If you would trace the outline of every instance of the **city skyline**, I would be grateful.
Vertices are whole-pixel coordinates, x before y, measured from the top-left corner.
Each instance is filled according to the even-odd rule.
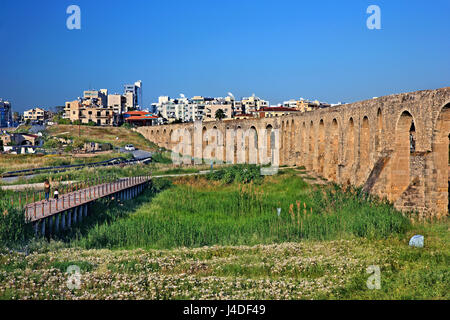
[[[0,37],[8,49],[2,52],[2,66],[3,76],[0,81],[0,97],[11,102],[12,108],[19,112],[38,106],[50,108],[82,95],[83,90],[106,88],[112,93],[122,92],[124,84],[140,80],[144,82],[143,99],[145,108],[162,96],[178,97],[180,93],[190,96],[200,95],[212,97],[224,96],[230,91],[237,97],[246,97],[254,93],[274,105],[293,98],[316,99],[332,103],[357,101],[397,93],[449,86],[450,67],[448,34],[450,23],[446,17],[450,5],[449,1],[436,1],[432,7],[423,1],[398,1],[391,3],[384,1],[349,1],[341,4],[326,0],[315,4],[295,1],[253,1],[224,3],[205,1],[190,3],[172,1],[161,3],[150,1],[118,2],[111,6],[107,1],[43,2],[22,1],[18,2],[2,1],[0,8],[5,16],[0,25]],[[81,8],[81,30],[68,30],[66,26],[67,6],[75,4]],[[374,3],[381,8],[381,30],[369,30],[365,22],[370,15],[365,10]]]

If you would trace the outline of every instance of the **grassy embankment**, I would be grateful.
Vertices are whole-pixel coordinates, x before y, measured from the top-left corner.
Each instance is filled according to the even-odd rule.
[[[87,142],[109,143],[116,147],[123,147],[127,144],[132,144],[139,149],[153,152],[159,149],[157,146],[143,137],[142,135],[129,129],[120,127],[99,127],[81,126],[80,131],[77,125],[55,125],[50,127],[46,131],[46,137],[58,137],[73,140],[75,144],[82,145]],[[0,158],[0,173],[8,171],[13,171],[41,167],[78,164],[97,162],[119,157],[124,157],[124,154],[109,152],[105,152],[94,155],[71,154],[69,151],[60,155],[2,155]]]
[[[132,144],[137,148],[151,152],[155,151],[159,148],[153,143],[144,138],[141,134],[123,127],[107,127],[85,126],[81,126],[80,131],[78,126],[74,125],[56,125],[48,128],[47,133],[53,136],[62,136],[70,138],[76,138],[91,142],[108,143],[112,144],[115,147],[123,147],[128,144]]]
[[[135,200],[122,204],[108,203],[102,210],[94,209],[103,215],[101,221],[92,220],[89,228],[76,231],[69,243],[33,243],[38,250],[27,256],[17,253],[0,255],[0,298],[69,299],[141,298],[154,299],[311,299],[449,299],[449,221],[412,223],[388,204],[363,195],[356,190],[345,193],[335,187],[321,187],[315,190],[298,177],[298,170],[289,170],[277,176],[264,178],[263,184],[243,182],[255,179],[255,171],[238,171],[231,174],[227,171],[211,176],[212,181],[202,177],[176,178],[172,186],[155,196],[155,192],[148,191]],[[69,265],[79,265],[82,271],[82,286],[80,290],[68,290],[66,286],[67,277],[65,271]],[[370,276],[365,269],[371,265],[379,266],[381,271],[381,290],[369,290],[365,283]],[[408,238],[417,233],[425,235],[425,248],[412,248],[408,246]],[[276,212],[276,207],[282,208],[280,218]]]

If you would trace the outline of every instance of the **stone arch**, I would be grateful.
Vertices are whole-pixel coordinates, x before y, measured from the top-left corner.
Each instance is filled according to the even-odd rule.
[[[325,170],[325,127],[323,119],[321,119],[319,123],[318,138],[318,149],[317,162],[318,160],[317,167],[317,171],[319,175],[324,176]]]
[[[284,159],[285,145],[285,125],[284,121],[281,121],[281,129],[280,150],[280,164],[284,164]]]
[[[290,127],[289,120],[286,120],[284,130],[284,140],[285,142],[283,151],[284,159],[284,163],[282,164],[288,165],[290,160],[290,148],[291,150],[290,141]]]
[[[167,141],[168,149],[171,150],[172,150],[173,146],[177,143],[173,143],[171,139],[173,134],[173,130],[172,128],[169,132],[169,136],[167,137]],[[182,141],[182,139],[180,136],[180,140],[178,142]]]
[[[448,215],[449,209],[449,161],[449,146],[450,124],[450,103],[447,103],[441,110],[437,119],[433,133],[432,148],[432,160],[435,168],[432,181],[436,184],[433,186],[432,201],[436,209],[438,217]]]
[[[218,159],[218,154],[216,154],[218,151],[219,142],[218,139],[218,131],[217,126],[213,126],[213,128],[208,131],[207,145],[208,145],[212,146],[211,153],[211,159],[217,160]]]
[[[227,163],[230,164],[235,164],[236,162],[236,131],[233,127],[227,126],[226,125],[225,134],[225,154],[226,152],[225,158]]]
[[[401,114],[397,122],[395,130],[394,150],[390,180],[390,199],[394,201],[397,200],[410,184],[411,177],[410,162],[412,148],[411,139],[412,130],[415,131],[414,120],[410,112],[405,110]]]
[[[167,136],[167,131],[165,128],[162,133],[162,137],[163,145],[165,149],[169,149],[168,141]]]
[[[358,179],[360,184],[364,183],[367,176],[369,170],[370,160],[370,126],[368,116],[363,116],[360,132],[360,146],[359,150],[360,150],[359,172]]]
[[[235,163],[239,163],[240,164],[245,162],[245,148],[244,150],[242,149],[243,145],[242,141],[243,135],[243,131],[241,127],[242,126],[238,126],[236,132],[235,146],[235,150],[234,155],[235,153]]]
[[[296,163],[296,151],[297,151],[295,135],[295,124],[294,119],[292,119],[290,125],[290,130],[289,135],[290,139],[289,146],[289,150],[288,155],[289,153],[289,164],[292,165]]]
[[[309,136],[308,138],[309,142],[308,146],[309,144],[307,159],[307,169],[312,170],[313,170],[314,166],[315,150],[314,138],[315,139],[314,125],[313,121],[310,122],[309,131]]]
[[[334,117],[331,124],[329,138],[329,149],[328,156],[326,177],[333,181],[337,181],[337,173],[339,154],[339,126],[338,121]]]
[[[245,147],[246,153],[245,158],[245,162],[251,164],[258,164],[258,134],[256,129],[255,126],[251,126],[247,131],[245,135]]]
[[[206,148],[208,144],[207,138],[206,136],[207,130],[206,126],[203,126],[202,131],[202,157],[205,164],[207,159],[204,158],[204,153]]]
[[[378,108],[377,115],[377,122],[376,120],[377,128],[375,138],[375,148],[376,152],[378,152],[382,151],[382,144],[381,142],[383,138],[383,117],[381,109],[382,108]]]
[[[265,127],[263,134],[261,137],[263,139],[259,142],[265,144],[265,153],[264,155],[260,155],[264,157],[264,159],[260,159],[260,162],[263,164],[273,163],[273,151],[272,153],[274,143],[272,135],[273,135],[273,127],[271,124],[267,124]]]
[[[299,154],[300,160],[300,165],[305,165],[305,159],[307,152],[307,142],[306,125],[304,121],[303,122],[301,126],[301,129],[299,137],[300,141],[299,147],[300,155]]]
[[[194,140],[194,130],[192,129],[188,129],[188,133],[190,137],[190,154],[191,158],[193,158],[195,157],[195,153],[194,149],[195,151],[194,145],[195,147]]]
[[[355,162],[356,148],[356,128],[354,122],[353,117],[350,117],[347,129],[346,136],[346,153],[345,157],[346,159],[345,163],[346,167],[346,179],[348,179],[344,182],[347,184],[351,184],[353,179],[352,178],[353,167]]]

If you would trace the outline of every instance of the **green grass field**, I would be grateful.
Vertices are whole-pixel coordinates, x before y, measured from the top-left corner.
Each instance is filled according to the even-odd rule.
[[[134,200],[123,203],[103,202],[94,206],[92,215],[84,226],[56,241],[35,240],[21,250],[29,253],[4,251],[0,256],[0,299],[260,299],[449,299],[450,227],[448,220],[431,222],[410,222],[409,216],[404,216],[387,203],[365,195],[356,189],[345,192],[334,186],[310,186],[298,176],[300,170],[286,169],[281,174],[248,183],[237,182],[249,175],[238,173],[233,180],[225,172],[207,177],[175,177],[170,184],[164,179],[158,179],[152,188]],[[66,268],[74,264],[81,268],[81,289],[68,290]],[[379,290],[369,290],[366,283],[370,275],[366,271],[369,266],[376,266],[380,268],[381,286]],[[408,247],[408,240],[415,234],[425,235],[425,248]],[[277,215],[277,208],[281,208],[281,215]]]
[[[166,249],[181,247],[197,247],[215,245],[249,245],[279,243],[306,239],[315,240],[329,240],[361,237],[376,239],[404,234],[410,227],[409,220],[393,209],[390,205],[365,197],[356,190],[346,193],[332,187],[325,189],[314,190],[291,170],[279,176],[267,178],[260,184],[251,183],[247,184],[214,182],[202,177],[185,177],[174,180],[174,187],[167,189],[149,202],[145,202],[126,218],[118,219],[112,223],[94,228],[78,244],[86,248],[143,248]],[[281,208],[280,217],[277,213],[277,208]]]

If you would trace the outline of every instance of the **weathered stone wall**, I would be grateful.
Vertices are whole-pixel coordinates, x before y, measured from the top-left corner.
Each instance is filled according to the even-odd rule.
[[[416,210],[429,216],[448,214],[448,171],[450,120],[450,87],[434,90],[429,90],[392,95],[345,105],[277,118],[252,119],[208,122],[202,124],[202,132],[194,134],[194,124],[178,124],[154,127],[143,127],[138,129],[146,138],[170,150],[180,141],[171,141],[171,133],[178,128],[188,130],[193,141],[201,140],[203,148],[209,143],[204,134],[206,130],[216,128],[226,137],[227,129],[246,131],[250,129],[254,130],[259,138],[267,127],[280,130],[280,165],[292,165],[303,166],[336,183],[363,186],[372,193],[391,200],[400,210]],[[245,162],[250,161],[252,149],[246,150]],[[410,135],[414,137],[414,148],[411,150]],[[194,156],[195,151],[193,147],[189,156]],[[244,148],[250,147],[247,139]],[[223,141],[224,150],[228,147]],[[237,151],[237,143],[233,150]],[[235,155],[234,162],[238,161]]]

